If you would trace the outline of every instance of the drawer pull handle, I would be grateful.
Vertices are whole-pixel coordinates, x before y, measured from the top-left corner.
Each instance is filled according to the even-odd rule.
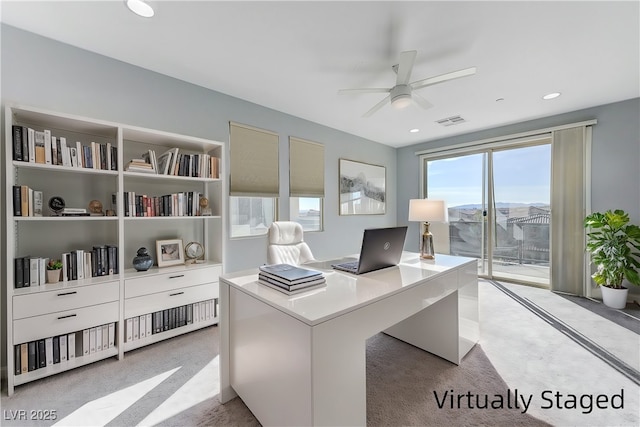
[[[67,318],[75,317],[78,315],[76,314],[71,314],[69,315],[63,316],[56,318],[59,320],[61,320]]]
[[[184,291],[179,292],[168,295],[171,296],[175,296],[179,295],[184,294]]]
[[[180,278],[180,277],[184,277],[184,274],[179,274],[181,275],[169,276],[169,279]]]
[[[57,296],[64,296],[68,295],[77,294],[77,291],[73,291],[69,292],[66,292],[57,294]]]

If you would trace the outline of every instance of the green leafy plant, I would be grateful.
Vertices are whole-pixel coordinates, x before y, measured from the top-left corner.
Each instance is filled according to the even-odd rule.
[[[58,270],[62,269],[62,262],[59,260],[50,259],[47,265],[47,270]]]
[[[588,215],[584,220],[584,227],[590,230],[587,234],[587,244],[586,249],[591,255],[591,263],[597,266],[597,271],[591,276],[598,285],[614,288],[621,288],[625,278],[632,284],[640,286],[640,276],[638,271],[640,267],[640,227],[629,223],[629,215],[622,210],[609,210],[603,213],[598,212]]]

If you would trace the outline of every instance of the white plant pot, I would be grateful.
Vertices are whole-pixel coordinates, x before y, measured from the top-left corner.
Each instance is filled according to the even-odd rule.
[[[626,307],[626,304],[628,292],[628,288],[610,288],[605,286],[601,286],[602,295],[603,299],[603,303],[607,306],[616,309],[622,309]]]

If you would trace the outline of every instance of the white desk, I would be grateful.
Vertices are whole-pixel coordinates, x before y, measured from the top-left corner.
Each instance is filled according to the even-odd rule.
[[[381,331],[457,364],[479,339],[477,263],[474,259],[441,255],[430,261],[419,259],[418,254],[405,253],[399,266],[357,276],[325,269],[327,287],[291,296],[257,283],[257,269],[220,276],[220,364],[221,402],[225,403],[238,394],[262,425],[297,426],[322,425],[366,425],[365,347],[367,338]]]

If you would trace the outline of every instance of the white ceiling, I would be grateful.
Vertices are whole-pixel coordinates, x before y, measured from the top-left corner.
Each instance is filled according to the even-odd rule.
[[[124,1],[1,1],[1,21],[38,34],[381,143],[396,147],[624,100],[640,96],[640,10],[638,1],[566,2],[452,2],[419,1],[405,2],[365,2],[289,1],[285,2],[151,1],[156,13],[152,19],[137,17],[126,8]],[[403,50],[418,50],[411,81],[473,66],[478,67],[475,75],[418,90],[434,107],[425,111],[414,105],[396,111],[388,105],[368,119],[361,116],[386,94],[337,95],[340,88],[392,87],[396,78],[391,68]],[[438,125],[437,120],[460,114],[467,122],[449,127]],[[541,99],[542,95],[558,91],[563,96],[549,102]],[[420,128],[420,133],[408,133],[411,128]]]

